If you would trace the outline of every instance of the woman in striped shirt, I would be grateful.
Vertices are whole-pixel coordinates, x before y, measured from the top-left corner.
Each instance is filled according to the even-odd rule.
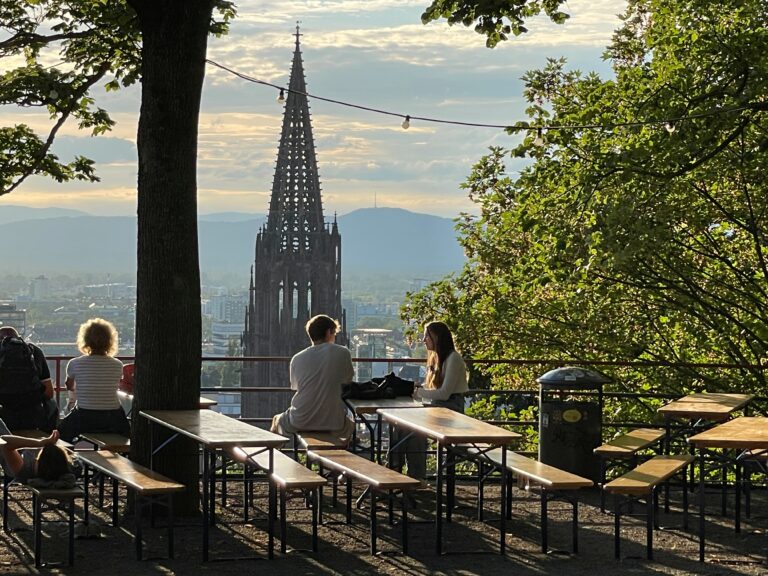
[[[69,442],[84,432],[109,432],[130,436],[130,425],[125,414],[120,405],[117,392],[122,373],[123,366],[121,361],[113,357],[117,351],[118,335],[114,325],[107,321],[99,318],[93,318],[81,325],[78,334],[78,347],[83,355],[70,361],[66,369],[66,385],[69,397],[67,408],[70,412],[60,423],[58,428],[62,439]]]

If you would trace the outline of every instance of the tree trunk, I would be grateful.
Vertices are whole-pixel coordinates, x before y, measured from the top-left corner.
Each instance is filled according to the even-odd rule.
[[[138,415],[140,410],[163,409],[198,409],[201,354],[200,280],[198,253],[196,187],[196,167],[199,111],[204,72],[208,31],[214,0],[127,0],[137,12],[143,37],[142,54],[142,97],[138,133],[138,221],[135,397],[133,415],[132,458],[148,465],[150,457],[149,422]],[[190,487],[175,500],[178,514],[191,514],[199,511],[199,468],[196,442],[178,437],[154,457],[154,469]]]

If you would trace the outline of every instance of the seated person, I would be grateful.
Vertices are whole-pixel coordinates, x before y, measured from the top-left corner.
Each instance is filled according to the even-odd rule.
[[[10,326],[1,326],[0,331],[0,353],[2,368],[0,372],[0,416],[10,430],[39,430],[50,432],[55,429],[58,421],[58,406],[54,398],[54,389],[48,365],[43,351],[33,344],[24,341],[15,328]]]
[[[351,436],[354,428],[353,422],[346,415],[346,410],[341,395],[343,385],[352,381],[354,374],[350,350],[334,343],[339,326],[335,320],[325,315],[319,315],[310,319],[306,325],[306,331],[313,345],[293,356],[290,363],[290,388],[296,391],[288,410],[273,417],[271,431],[284,435],[305,431],[325,431],[348,440]]]
[[[63,440],[70,442],[84,432],[102,433],[106,432],[130,436],[130,424],[120,404],[118,396],[118,385],[123,373],[123,366],[121,361],[113,357],[117,350],[118,335],[114,325],[104,319],[97,318],[89,320],[81,325],[78,335],[78,348],[84,355],[70,360],[66,368],[66,386],[69,392],[68,413],[61,422],[58,429]]]
[[[464,395],[468,390],[468,382],[466,365],[460,353],[456,350],[452,333],[444,322],[435,321],[428,323],[425,327],[422,340],[427,350],[427,375],[424,387],[414,389],[414,397],[428,401],[430,405],[446,407],[458,412],[464,413]],[[426,476],[426,458],[427,440],[424,436],[412,435],[399,446],[390,456],[393,469],[402,469],[403,464],[407,462],[407,475],[423,481]],[[391,433],[390,446],[396,445],[405,435],[395,428]]]
[[[59,434],[55,429],[48,437],[37,439],[12,435],[2,420],[0,420],[0,437],[5,444],[0,444],[0,453],[2,457],[2,465],[5,476],[23,483],[39,484],[48,483],[57,483],[59,487],[74,487],[75,479],[72,469],[69,455],[65,449],[57,445]]]

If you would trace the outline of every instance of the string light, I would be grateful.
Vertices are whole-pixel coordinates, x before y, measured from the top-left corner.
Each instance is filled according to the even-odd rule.
[[[544,138],[543,137],[543,131],[541,127],[540,126],[537,130],[537,134],[532,143],[534,146],[539,147],[543,147],[546,143]]]
[[[363,110],[379,114],[405,118],[402,124],[403,129],[409,128],[411,119],[427,123],[432,123],[483,128],[502,129],[517,132],[533,129],[525,122],[520,122],[515,125],[506,124],[502,125],[449,120],[418,116],[412,116],[315,95],[305,92],[293,90],[252,77],[206,58],[207,63],[244,80],[254,83],[274,88],[280,91],[279,102],[284,102],[284,91],[292,92],[305,97],[355,109]],[[537,136],[534,140],[534,146],[544,146],[543,130],[577,131],[582,130],[611,130],[617,128],[651,126],[663,126],[670,134],[676,131],[676,125],[683,121],[739,112],[754,109],[764,109],[765,104],[751,102],[744,105],[725,108],[717,108],[709,111],[673,118],[638,121],[619,122],[611,124],[579,124],[559,125],[551,124],[537,128]]]
[[[284,90],[285,89],[281,88],[279,94],[278,99],[277,97],[277,102],[281,104],[285,102],[285,97]]]

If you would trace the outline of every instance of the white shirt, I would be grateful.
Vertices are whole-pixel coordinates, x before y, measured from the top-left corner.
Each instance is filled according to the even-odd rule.
[[[66,369],[66,377],[74,380],[78,407],[82,409],[93,410],[111,410],[120,408],[117,392],[122,373],[123,366],[121,361],[110,356],[102,355],[86,355],[70,360]]]
[[[464,393],[468,391],[468,384],[466,364],[460,354],[455,349],[446,359],[442,368],[443,376],[443,381],[440,388],[435,389],[421,388],[420,393],[422,398],[433,400],[446,400],[453,394],[460,393]]]

